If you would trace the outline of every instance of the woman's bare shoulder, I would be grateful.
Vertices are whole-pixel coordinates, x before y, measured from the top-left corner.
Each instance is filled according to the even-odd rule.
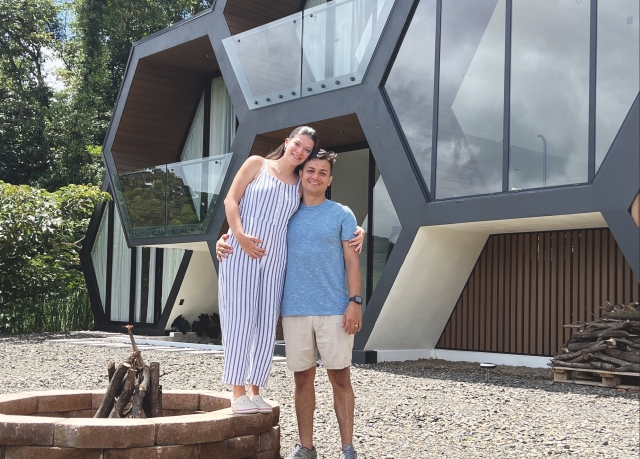
[[[264,163],[265,159],[260,156],[254,155],[246,159],[242,167],[241,168],[241,172],[245,175],[249,176],[253,179],[257,178],[260,173]]]

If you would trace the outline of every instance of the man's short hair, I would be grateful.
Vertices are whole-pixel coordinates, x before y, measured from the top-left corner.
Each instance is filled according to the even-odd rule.
[[[313,150],[305,162],[305,163],[311,160],[316,159],[325,160],[330,163],[330,171],[332,175],[334,165],[336,161],[338,156],[335,152],[331,151],[327,151],[323,149],[318,150]]]

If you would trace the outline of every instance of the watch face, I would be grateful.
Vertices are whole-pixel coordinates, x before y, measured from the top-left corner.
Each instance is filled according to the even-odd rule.
[[[361,305],[362,303],[362,297],[357,295],[351,298],[349,299]]]

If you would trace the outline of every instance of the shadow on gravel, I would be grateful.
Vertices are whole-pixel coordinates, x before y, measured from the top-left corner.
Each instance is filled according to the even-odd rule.
[[[412,378],[420,378],[451,381],[468,384],[476,384],[536,390],[542,390],[555,393],[580,393],[599,396],[605,398],[618,398],[639,399],[640,395],[638,391],[583,385],[554,382],[551,369],[506,366],[500,365],[490,371],[489,382],[486,382],[485,370],[480,368],[478,363],[460,362],[453,362],[435,359],[423,359],[423,360],[400,362],[385,362],[377,364],[357,365],[357,368],[375,372],[382,372]]]

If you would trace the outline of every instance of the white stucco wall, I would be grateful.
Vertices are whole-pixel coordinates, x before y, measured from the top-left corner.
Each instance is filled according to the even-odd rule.
[[[463,289],[489,234],[436,227],[424,227],[419,230],[403,265],[382,309],[365,349],[370,350],[414,349],[433,349],[436,344]]]
[[[170,329],[173,321],[180,314],[191,322],[197,318],[199,314],[218,312],[218,279],[209,250],[205,251],[194,251],[189,264],[185,277],[183,281],[167,324],[167,329]],[[181,300],[184,300],[182,305],[180,305]]]

